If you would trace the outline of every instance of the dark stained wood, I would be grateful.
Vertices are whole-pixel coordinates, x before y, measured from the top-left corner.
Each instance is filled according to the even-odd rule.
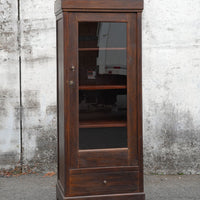
[[[118,89],[125,89],[128,87],[125,85],[95,85],[91,86],[93,85],[85,86],[81,86],[83,85],[79,86],[79,89],[82,90],[103,90]]]
[[[69,41],[69,16],[67,13],[63,13],[63,29],[64,35],[63,33],[64,49],[64,53],[63,51],[64,57],[64,86],[65,84],[64,91],[64,95],[65,99],[64,104],[62,107],[62,108],[64,111],[65,119],[64,123],[65,127],[65,136],[64,140],[65,144],[64,149],[65,154],[64,155],[65,161],[64,170],[64,177],[65,183],[63,187],[64,187],[64,193],[63,191],[64,196],[66,196],[68,192],[69,184],[69,170],[70,166],[67,164],[70,163],[70,153],[71,155],[70,148],[70,139],[69,141],[70,135],[70,113],[68,112],[66,112],[66,110],[70,110],[70,95],[69,87],[66,87],[66,83],[68,82],[69,67],[65,67],[70,65],[70,56],[67,52],[71,51],[70,50]]]
[[[129,15],[129,19],[128,28],[129,32],[128,37],[128,60],[127,87],[127,91],[128,95],[127,102],[128,107],[127,110],[127,121],[128,127],[127,125],[128,133],[128,145],[129,151],[128,155],[129,159],[129,165],[133,165],[138,159],[138,147],[137,140],[138,136],[137,129],[137,125],[138,121],[137,116],[137,81],[136,83],[137,77],[137,61],[136,57],[137,53],[136,42],[137,38],[137,34],[131,34],[135,32],[136,32],[137,28],[136,18],[136,14],[134,13]]]
[[[140,9],[104,9],[106,10],[98,9],[75,9],[71,8],[69,9],[65,8],[61,9],[64,11],[62,12],[79,12],[94,13],[142,13],[142,10]],[[58,13],[60,13],[59,11]]]
[[[57,155],[58,161],[58,179],[63,188],[65,184],[65,178],[64,180],[65,174],[65,167],[64,169],[65,163],[65,154],[64,150],[65,144],[65,135],[64,110],[62,107],[64,104],[65,99],[64,96],[64,62],[63,47],[64,49],[63,40],[63,20],[61,17],[61,19],[57,21],[56,25],[57,29],[57,77],[57,122],[58,144],[57,149],[58,157]]]
[[[142,48],[141,14],[143,7],[143,0],[56,0],[55,7],[57,30],[57,100],[58,104],[57,108],[58,124],[58,171],[57,194],[57,200],[145,200],[143,184],[143,165],[142,132]],[[89,119],[86,113],[79,113],[79,92],[91,92],[95,90],[119,90],[123,91],[127,89],[127,120],[120,116],[102,115],[101,112],[92,113]],[[97,22],[102,22],[122,22],[127,23],[127,48],[122,47],[114,48],[98,48],[97,41],[91,41],[89,47],[83,40],[78,48],[78,22],[94,22],[94,31]],[[128,135],[128,148],[79,150],[79,128],[102,128],[105,127],[127,127]],[[94,56],[101,50],[120,51],[122,52],[127,51],[127,86],[126,79],[122,80],[113,77],[104,84],[107,79],[106,75],[101,77],[96,85],[91,81],[88,82],[81,77],[87,70],[91,70],[91,66],[98,67]],[[87,37],[87,27],[84,33]],[[75,65],[75,71],[70,68]],[[100,117],[95,119],[96,114]],[[78,61],[81,61],[81,68]],[[72,85],[70,81],[74,81]]]
[[[69,48],[68,55],[70,56],[69,61],[69,65],[67,66],[69,70],[68,76],[69,78],[67,81],[67,86],[69,89],[69,108],[68,113],[70,114],[69,123],[69,130],[70,160],[70,168],[76,168],[78,165],[78,154],[77,150],[79,146],[78,143],[79,123],[79,114],[78,116],[79,107],[78,109],[79,103],[79,98],[78,87],[79,83],[78,78],[78,70],[73,71],[71,70],[71,66],[78,66],[78,60],[77,56],[78,48],[78,39],[77,41],[78,35],[78,27],[76,23],[76,16],[74,13],[70,13],[69,16],[69,22],[70,20],[69,27],[69,39],[70,37],[69,44]],[[73,85],[70,85],[70,81],[73,81]]]
[[[138,180],[139,176],[138,172],[128,171],[117,171],[119,172],[103,173],[99,172],[93,173],[88,173],[72,175],[70,177],[70,195],[74,196],[89,195],[111,194],[116,194],[132,192],[138,192]]]
[[[125,0],[127,1],[121,0],[84,0],[63,0],[62,3],[62,8],[66,8],[68,9],[72,8],[77,9],[98,9],[143,9],[143,0]]]
[[[127,166],[128,164],[128,149],[126,148],[121,148],[117,149],[110,149],[84,150],[79,150],[79,168],[96,167],[100,167],[119,166]]]
[[[123,171],[138,171],[139,169],[139,167],[137,166],[115,166],[113,167],[105,167],[101,168],[103,167],[89,168],[85,168],[71,169],[70,171],[70,175],[90,173],[99,173],[97,172],[105,173],[109,173]]]
[[[99,195],[82,196],[72,197],[64,197],[64,196],[59,186],[59,185],[56,186],[57,200],[145,200],[145,194],[143,193],[131,193],[115,194]]]
[[[137,72],[138,76],[137,83],[137,95],[138,101],[137,99],[138,105],[138,157],[140,169],[139,176],[140,176],[139,181],[140,179],[139,186],[140,192],[142,192],[144,191],[143,174],[143,136],[142,132],[143,126],[142,120],[143,122],[142,111],[142,17],[141,13],[137,13]]]
[[[96,121],[92,120],[94,121],[81,121],[79,125],[80,128],[98,128],[102,127],[100,128],[105,127],[125,127],[127,126],[127,122],[125,121],[113,121],[115,120],[111,121],[112,120],[108,121],[104,121],[102,120]]]
[[[99,13],[94,13],[96,14],[90,13],[86,13],[88,14],[81,12],[80,13],[76,13],[76,18],[77,22],[100,22],[98,21],[107,22],[127,22],[128,16],[128,14],[116,13],[103,13],[105,14]]]

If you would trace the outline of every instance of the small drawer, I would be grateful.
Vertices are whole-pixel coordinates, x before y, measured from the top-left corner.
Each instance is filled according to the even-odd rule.
[[[136,171],[121,171],[123,172],[97,173],[90,173],[72,174],[70,177],[70,195],[73,196],[90,195],[111,194],[129,193],[138,192],[138,187],[139,173]]]

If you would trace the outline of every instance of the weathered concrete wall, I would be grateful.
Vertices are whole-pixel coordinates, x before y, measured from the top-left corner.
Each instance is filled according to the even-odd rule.
[[[200,173],[200,108],[199,104],[200,94],[200,0],[178,0],[174,1],[166,0],[145,0],[145,9],[143,15],[143,75],[144,153],[145,172],[150,173]],[[49,1],[41,0],[20,1],[20,36],[22,63],[21,61],[22,72],[21,81],[23,113],[22,120],[22,135],[23,159],[24,167],[29,166],[36,169],[43,170],[55,169],[56,150],[56,59],[55,20],[53,8],[54,0]],[[20,145],[19,116],[19,70],[17,34],[17,1],[0,0],[0,6],[1,19],[7,22],[1,24],[1,42],[0,73],[1,77],[0,94],[0,168],[17,163],[19,159]],[[12,163],[6,155],[11,155]]]
[[[55,169],[56,155],[56,34],[55,25],[54,4],[54,0],[49,1],[43,0],[30,0],[26,1],[21,1],[21,31],[22,35],[21,39],[22,45],[22,87],[23,119],[23,144],[24,166],[28,165],[33,168],[35,167],[40,170]]]
[[[144,144],[145,166],[147,172],[162,173],[200,173],[200,80],[200,0],[178,0],[174,1],[168,0],[146,0],[143,18],[143,77],[144,109]]]
[[[19,65],[18,40],[17,7],[17,0],[0,0],[0,168],[4,168],[13,167],[19,162],[20,158],[20,134],[19,127],[20,123],[19,119],[20,113],[19,82]]]

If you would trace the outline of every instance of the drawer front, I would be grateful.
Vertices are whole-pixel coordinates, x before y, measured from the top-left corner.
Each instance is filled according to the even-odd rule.
[[[139,178],[139,173],[135,171],[125,171],[121,172],[101,173],[87,173],[75,174],[70,176],[70,195],[73,196],[90,195],[111,194],[129,193],[138,192]]]

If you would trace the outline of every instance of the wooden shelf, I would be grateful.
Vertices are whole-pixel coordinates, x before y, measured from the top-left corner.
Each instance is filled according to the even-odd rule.
[[[126,50],[126,48],[79,48],[79,51],[93,51],[106,50]]]
[[[92,85],[94,86],[90,85],[92,86],[87,85],[89,86],[79,86],[79,90],[104,90],[119,89],[125,89],[128,87],[125,85]]]
[[[125,121],[116,121],[118,120],[114,121],[116,120],[105,121],[101,120],[97,121],[92,120],[90,121],[80,121],[79,128],[98,128],[113,127],[125,127],[127,126],[127,122]]]

